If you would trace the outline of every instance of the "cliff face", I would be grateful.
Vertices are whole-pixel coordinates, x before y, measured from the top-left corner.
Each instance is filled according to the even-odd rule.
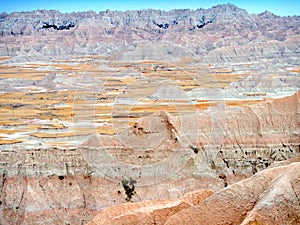
[[[211,112],[198,111],[194,113],[181,116],[174,116],[164,111],[159,112],[140,119],[125,131],[114,135],[95,135],[86,140],[79,148],[73,147],[53,147],[49,150],[47,145],[36,146],[36,148],[27,149],[22,146],[9,149],[2,148],[0,153],[1,159],[1,172],[11,176],[16,176],[24,171],[30,176],[58,174],[73,175],[93,170],[89,165],[94,165],[96,170],[100,164],[100,160],[105,160],[109,167],[115,166],[109,162],[110,158],[101,158],[101,155],[110,154],[120,161],[126,164],[135,164],[139,166],[152,165],[173,154],[178,156],[182,154],[182,158],[171,157],[170,159],[179,160],[176,164],[181,164],[191,159],[195,165],[200,163],[199,159],[213,160],[220,173],[221,172],[232,174],[232,170],[252,174],[254,166],[256,171],[267,167],[274,161],[280,161],[294,156],[299,150],[299,91],[293,95],[280,99],[266,99],[258,104],[239,109],[231,108],[224,108],[220,116],[222,120],[216,125]],[[197,172],[197,167],[190,169],[190,173]]]
[[[87,225],[115,224],[165,224],[169,225],[174,224],[188,224],[192,225],[205,224],[241,224],[245,225],[250,224],[298,224],[300,215],[299,200],[299,183],[300,179],[299,170],[299,156],[297,162],[273,168],[260,172],[256,175],[232,185],[216,193],[200,190],[196,192],[189,193],[181,198],[171,201],[147,201],[139,203],[125,204],[112,207],[104,210],[96,216]]]
[[[131,128],[113,136],[99,135],[90,138],[80,148],[47,148],[43,147],[34,149],[15,148],[11,150],[0,150],[1,167],[1,224],[15,224],[21,222],[25,224],[82,224],[90,220],[101,210],[110,206],[128,201],[138,202],[144,200],[169,199],[177,198],[188,192],[201,188],[217,191],[242,179],[257,173],[253,178],[234,185],[207,199],[216,211],[220,212],[217,207],[231,203],[234,204],[242,199],[246,208],[241,207],[234,215],[234,223],[256,219],[261,215],[259,221],[271,221],[268,215],[269,211],[258,206],[264,203],[261,186],[273,193],[271,189],[276,185],[276,192],[281,193],[282,182],[287,182],[284,177],[289,176],[291,185],[297,185],[298,164],[262,172],[258,172],[275,164],[279,161],[296,156],[299,151],[299,91],[292,96],[273,100],[266,99],[262,103],[243,109],[228,111],[225,116],[223,136],[215,136],[210,113],[201,111],[196,114],[188,115],[179,118],[163,111],[138,120]],[[175,214],[174,218],[169,223],[180,220],[181,216],[175,217],[177,212],[192,207],[186,216],[196,212],[210,209],[200,203],[204,197],[200,193],[192,203],[186,200],[160,201],[139,204],[133,209],[129,206],[116,207],[116,214],[128,210],[118,222],[131,221],[133,216],[138,221],[146,219],[152,221],[152,215],[158,218],[157,221],[167,221],[169,216]],[[254,200],[261,201],[248,217],[240,217],[250,210]],[[98,224],[104,214],[107,221],[115,221],[114,217],[106,218],[110,209],[99,215]],[[225,213],[216,218],[212,221],[228,220]],[[230,190],[240,190],[240,196],[230,196]],[[253,190],[254,195],[245,195],[249,187],[258,187]],[[278,221],[284,220],[288,212],[285,208]],[[210,213],[198,217],[190,217],[205,221]],[[276,210],[281,201],[277,199],[274,203]],[[138,217],[131,215],[128,211],[138,213]],[[297,216],[297,208],[290,215]],[[288,207],[293,203],[290,191],[290,200]],[[235,205],[229,209],[235,211]],[[190,129],[183,130],[187,125]],[[195,219],[194,224],[200,224]],[[204,192],[206,197],[208,192]]]
[[[161,34],[163,36],[168,33],[178,33],[178,31],[200,31],[206,33],[221,30],[221,32],[230,32],[239,34],[244,31],[256,31],[261,33],[266,37],[272,38],[278,40],[283,40],[293,33],[297,34],[299,20],[299,16],[287,17],[279,17],[267,11],[257,15],[249,14],[244,10],[230,4],[214,6],[209,9],[198,9],[196,10],[182,9],[168,11],[152,10],[127,11],[125,12],[109,10],[97,13],[93,11],[70,13],[63,13],[53,10],[42,10],[23,12],[15,12],[8,14],[4,12],[0,13],[1,23],[1,36],[39,35],[41,30],[52,31],[77,30],[78,27],[84,28],[84,25],[89,25],[87,28],[87,34],[95,32],[100,35],[105,33],[114,36],[126,28],[129,33],[139,29],[144,28],[141,32],[149,33],[151,32]],[[91,29],[94,25],[101,29],[96,31]],[[279,35],[273,31],[281,31],[283,36]],[[110,30],[115,33],[107,32]]]
[[[238,173],[253,174],[260,170],[265,169],[275,161],[282,160],[292,157],[299,151],[299,91],[293,95],[280,99],[264,99],[261,103],[244,108],[213,108],[209,111],[202,111],[180,116],[173,116],[163,111],[138,120],[131,128],[108,139],[104,136],[98,135],[92,137],[84,143],[82,153],[86,160],[102,175],[105,168],[104,163],[112,170],[118,170],[118,173],[107,173],[112,174],[129,174],[142,183],[147,182],[147,178],[155,176],[155,172],[161,167],[160,176],[165,177],[171,176],[170,169],[178,172],[189,162],[188,174],[195,176],[205,176],[206,173],[217,177],[221,173],[231,177]],[[113,149],[107,151],[119,160],[111,159],[103,153],[97,153],[93,148],[104,148],[109,146]],[[137,165],[132,167],[125,166],[123,171],[119,171],[120,161],[128,165]],[[158,167],[152,167],[143,171],[143,166],[157,163]],[[160,161],[166,159],[165,163]]]
[[[299,16],[287,17],[280,17],[268,12],[256,15],[248,13],[244,10],[229,4],[213,7],[209,9],[161,11],[159,10],[146,10],[122,12],[109,10],[97,13],[93,11],[63,14],[57,11],[47,11],[43,10],[8,14],[3,12],[0,16],[0,33],[2,42],[0,46],[0,54],[12,56],[21,55],[24,62],[42,55],[50,57],[71,55],[93,54],[108,55],[124,59],[130,59],[132,54],[139,59],[156,59],[163,58],[172,60],[176,55],[198,57],[208,63],[233,61],[242,62],[255,61],[259,58],[288,58],[296,57],[299,50]],[[149,55],[154,46],[158,47],[155,55]],[[144,42],[152,43],[151,47]]]
[[[235,184],[219,192],[202,202],[198,205],[185,210],[170,218],[165,224],[176,224],[184,222],[186,224],[224,224],[228,223],[235,224],[285,224],[283,223],[297,224],[300,222],[299,218],[300,214],[299,200],[297,196],[299,195],[299,180],[300,182],[299,168],[300,164],[297,162],[289,165],[270,169],[259,173],[255,176]]]

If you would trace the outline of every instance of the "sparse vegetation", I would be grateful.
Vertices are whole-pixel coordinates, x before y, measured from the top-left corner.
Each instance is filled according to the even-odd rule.
[[[189,148],[190,146],[191,150],[193,150],[195,154],[198,154],[200,150],[199,148],[195,147],[190,145]]]
[[[135,185],[137,182],[137,181],[131,178],[128,180],[124,178],[123,178],[121,182],[123,187],[125,191],[125,193],[127,196],[125,200],[128,201],[130,201],[131,200],[133,195],[136,193],[135,190]]]

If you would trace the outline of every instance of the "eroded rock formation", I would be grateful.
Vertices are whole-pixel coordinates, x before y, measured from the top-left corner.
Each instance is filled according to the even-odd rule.
[[[211,190],[197,190],[199,191],[190,192],[183,196],[182,198],[170,201],[170,200],[147,201],[133,204],[131,203],[120,205],[115,206],[104,210],[94,218],[91,222],[87,223],[87,225],[113,224],[117,225],[118,224],[164,224],[169,217],[181,211],[190,207],[198,204],[213,194]]]
[[[122,12],[109,10],[97,13],[93,11],[64,14],[53,10],[43,10],[27,12],[1,13],[0,30],[1,40],[0,55],[19,56],[11,61],[31,61],[42,54],[44,59],[55,57],[61,57],[69,55],[97,54],[126,59],[134,52],[134,57],[140,59],[163,59],[173,60],[175,55],[182,55],[182,57],[198,57],[206,63],[241,62],[257,61],[259,59],[270,59],[278,58],[282,60],[291,59],[296,60],[299,49],[299,16],[287,17],[279,17],[269,12],[265,12],[257,15],[247,13],[246,11],[230,4],[214,6],[209,9],[160,11],[161,10],[143,10]],[[152,56],[153,46],[157,46],[157,52]]]
[[[264,99],[261,103],[244,108],[213,108],[209,111],[202,111],[180,116],[173,116],[163,111],[138,120],[131,128],[112,137],[97,135],[84,143],[82,147],[86,159],[96,167],[103,164],[102,157],[93,157],[98,153],[90,149],[111,146],[109,152],[124,163],[143,164],[149,164],[157,162],[166,157],[170,157],[169,160],[176,160],[180,158],[181,162],[172,161],[173,164],[185,163],[189,160],[193,161],[194,168],[188,172],[196,176],[203,174],[206,166],[211,167],[217,172],[232,176],[236,173],[245,173],[252,174],[271,165],[273,161],[284,160],[293,156],[299,151],[299,125],[298,121],[299,115],[299,91],[293,95],[280,99]],[[124,170],[139,177],[138,169],[134,173],[134,167]],[[113,167],[118,167],[118,162],[112,159],[109,164]],[[218,113],[213,116],[212,111]],[[125,149],[129,152],[124,154]],[[94,152],[88,155],[89,151]]]
[[[187,224],[191,225],[206,224],[244,224],[298,224],[300,221],[300,206],[299,202],[300,188],[300,164],[298,155],[293,162],[287,162],[287,165],[278,165],[272,168],[264,170],[249,178],[234,184],[215,193],[206,190],[201,190],[190,193],[179,199],[171,201],[146,201],[139,203],[135,203],[119,205],[106,209],[99,213],[88,225],[113,224],[150,224],[164,224],[168,225],[177,224]]]
[[[161,112],[139,120],[130,128],[122,133],[113,136],[99,135],[92,137],[79,148],[42,148],[32,149],[16,148],[0,152],[1,162],[1,224],[15,224],[21,221],[25,224],[60,224],[64,223],[77,224],[87,223],[98,212],[104,208],[129,201],[137,202],[143,200],[174,199],[186,193],[200,188],[213,190],[215,192],[228,185],[228,187],[204,201],[214,206],[216,211],[223,204],[237,204],[240,200],[244,204],[237,212],[233,206],[228,209],[238,213],[231,218],[233,223],[256,220],[280,223],[289,214],[297,223],[298,208],[290,208],[297,200],[292,193],[292,186],[298,196],[298,163],[263,171],[283,159],[295,157],[299,150],[299,91],[292,96],[274,100],[266,99],[262,103],[243,109],[228,110],[226,114],[226,126],[223,144],[217,150],[209,147],[211,132],[211,117],[204,112],[184,116],[180,119],[165,112]],[[143,208],[139,214],[134,220],[148,218],[148,212],[158,212],[162,216],[176,213],[195,204],[180,200],[140,204],[136,208]],[[259,206],[265,206],[264,201],[274,198],[273,191],[282,192],[282,181],[288,190],[287,199],[288,210],[281,210],[273,221],[268,216],[269,212]],[[132,180],[135,187],[129,198],[122,184],[123,179]],[[285,201],[278,197],[278,201],[270,200],[275,210]],[[225,221],[229,212],[216,217],[211,221]],[[254,174],[253,177],[235,185],[231,184]],[[241,192],[239,196],[227,194],[236,189]],[[131,213],[124,212],[124,219],[131,220]],[[198,206],[200,211],[210,210],[200,204]],[[182,131],[183,124],[187,125],[191,129]],[[152,149],[144,151],[138,148],[152,147]],[[147,204],[153,204],[153,208],[147,210]],[[253,187],[253,192],[249,192],[248,185]],[[123,210],[127,208],[120,205],[117,209]],[[198,221],[207,219],[204,214]],[[175,215],[171,221],[178,221]],[[135,144],[135,148],[130,148],[130,144]],[[253,208],[247,218],[246,213]],[[195,115],[200,122],[198,127]],[[193,135],[199,129],[199,135]],[[159,142],[153,142],[160,136]],[[259,203],[254,207],[256,199]],[[151,215],[148,221],[153,221]],[[269,194],[263,193],[267,189]],[[129,188],[134,188],[130,183]],[[187,215],[193,213],[188,211]]]
[[[300,193],[300,163],[296,162],[286,166],[281,166],[263,171],[252,177],[232,185],[224,189],[197,205],[181,212],[170,218],[165,224],[208,224],[240,224],[244,225],[249,224],[298,224],[300,221],[300,206],[298,197]]]
[[[161,11],[156,10],[88,12],[64,14],[57,11],[46,10],[0,14],[1,97],[0,112],[1,117],[0,150],[0,224],[23,224],[38,225],[85,224],[100,212],[90,224],[138,223],[177,224],[182,214],[187,224],[224,223],[242,224],[261,223],[282,224],[284,220],[295,224],[299,223],[299,131],[299,16],[280,17],[267,12],[257,15],[250,14],[228,3],[210,9]],[[207,206],[215,211],[212,217]],[[276,217],[269,216],[274,210]],[[284,160],[292,158],[294,163]]]

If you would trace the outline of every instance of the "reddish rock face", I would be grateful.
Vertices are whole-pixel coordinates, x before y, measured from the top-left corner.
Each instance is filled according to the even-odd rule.
[[[178,154],[177,158],[170,158],[175,173],[183,169],[188,162],[194,167],[187,171],[189,175],[198,176],[205,176],[206,166],[214,168],[213,176],[217,177],[222,174],[222,179],[226,183],[238,174],[253,174],[269,166],[274,162],[293,157],[299,150],[299,125],[298,121],[299,115],[299,91],[293,95],[280,99],[264,99],[261,103],[244,108],[224,108],[219,118],[223,117],[218,125],[222,133],[214,133],[215,126],[210,112],[201,111],[191,114],[180,116],[173,116],[164,111],[158,112],[144,118],[139,119],[130,129],[108,138],[104,135],[96,135],[82,144],[82,152],[88,162],[96,167],[102,164],[101,159],[105,157],[91,149],[97,147],[110,147],[110,152],[123,163],[139,165],[150,165],[170,156]],[[149,177],[151,171],[145,174],[140,171],[142,175],[133,178],[144,184],[143,176]],[[151,148],[151,157],[143,151],[138,148]],[[110,167],[119,167],[115,160],[111,160]],[[128,173],[135,174],[131,170],[127,169]],[[171,174],[161,173],[163,177]],[[94,154],[87,154],[92,150]],[[128,154],[123,154],[126,149]],[[182,150],[182,156],[179,155]]]
[[[194,225],[199,224],[282,224],[299,224],[300,220],[300,204],[298,197],[300,193],[300,162],[296,162],[286,166],[281,166],[263,171],[250,178],[232,185],[224,189],[197,205],[188,209],[184,210],[168,219],[165,225],[186,224]]]
[[[224,144],[214,159],[214,163],[210,164],[204,153],[211,124],[205,112],[199,112],[202,126],[198,127],[194,115],[186,115],[180,119],[163,111],[139,120],[123,133],[108,137],[99,135],[88,140],[79,149],[45,148],[26,150],[0,151],[1,163],[1,224],[17,224],[20,220],[24,224],[55,224],[60,225],[62,221],[72,224],[80,224],[89,221],[100,211],[108,207],[126,202],[127,197],[122,186],[123,173],[132,171],[123,169],[119,174],[110,169],[111,174],[102,174],[99,168],[106,169],[115,168],[115,160],[103,167],[99,160],[103,149],[108,151],[126,165],[135,165],[135,169],[129,175],[136,181],[134,194],[129,200],[136,202],[147,200],[167,199],[162,201],[130,204],[103,211],[104,221],[111,221],[109,215],[116,215],[113,221],[120,224],[124,221],[140,224],[140,221],[153,222],[153,218],[160,218],[161,225],[170,217],[169,224],[179,223],[181,217],[186,219],[188,224],[198,224],[210,219],[212,224],[228,220],[235,224],[253,220],[264,221],[273,221],[267,216],[270,212],[266,206],[272,206],[279,213],[271,224],[279,224],[287,218],[296,218],[299,209],[296,205],[298,193],[299,163],[290,164],[285,161],[282,166],[266,170],[262,170],[281,160],[295,156],[299,151],[299,126],[298,122],[299,100],[299,92],[283,99],[265,100],[260,104],[243,109],[228,111],[225,122],[232,125],[225,130]],[[160,145],[145,157],[146,161],[140,159],[137,154],[123,146],[118,137],[136,138],[148,140],[158,135],[163,133]],[[172,163],[161,166],[171,166],[172,170],[157,174],[147,168],[174,153],[172,147],[183,151],[186,164],[178,164],[184,159],[175,157]],[[188,132],[192,132],[196,129],[201,130],[203,143],[198,145],[198,138],[189,143],[182,142],[188,133],[182,133],[180,123],[194,124]],[[201,191],[186,195],[182,199],[173,200],[186,193],[200,188],[216,191],[216,194],[201,202],[204,198]],[[189,220],[194,210],[199,214],[199,220]],[[253,178],[231,185],[253,174],[257,172]],[[151,119],[153,119],[156,130],[151,128]],[[208,214],[213,209],[218,217]],[[252,143],[247,135],[258,141]],[[212,193],[204,191],[204,197]],[[274,194],[280,196],[273,200]],[[208,166],[203,169],[203,163]],[[225,185],[230,185],[221,191]],[[291,193],[293,188],[296,194]],[[271,140],[273,134],[276,138]],[[249,118],[249,123],[244,122]],[[294,158],[294,162],[300,161]],[[287,195],[281,191],[287,191]]]
[[[149,201],[138,203],[125,204],[112,207],[104,210],[95,217],[88,225],[113,224],[121,224],[125,225],[136,224],[163,224],[167,225],[184,224],[194,225],[205,224],[273,224],[299,224],[300,220],[300,203],[298,197],[300,193],[300,165],[299,156],[295,160],[285,162],[289,165],[280,165],[276,167],[264,170],[249,178],[229,186],[214,194],[210,191],[204,190],[195,191],[187,194],[179,199],[171,201]]]
[[[154,224],[164,224],[169,217],[175,214],[180,211],[188,208],[199,203],[213,194],[211,190],[200,190],[188,193],[181,198],[176,200],[164,200],[148,201],[137,203],[131,203],[120,205],[115,206],[104,210],[99,214],[90,222],[86,225],[115,224]]]

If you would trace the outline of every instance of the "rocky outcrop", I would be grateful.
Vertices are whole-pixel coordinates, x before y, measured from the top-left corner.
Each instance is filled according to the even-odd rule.
[[[189,160],[193,167],[188,170],[189,175],[198,176],[204,176],[208,169],[211,175],[217,177],[221,174],[234,177],[238,173],[250,175],[268,167],[274,162],[284,160],[292,157],[299,152],[299,91],[293,95],[280,99],[264,99],[261,103],[244,108],[212,108],[207,112],[199,111],[192,114],[173,116],[163,111],[138,120],[134,125],[127,130],[108,138],[104,135],[93,136],[82,145],[82,153],[87,161],[98,171],[102,174],[106,165],[113,171],[117,171],[124,176],[130,173],[139,182],[144,183],[160,168],[164,168],[159,174],[162,178],[170,176],[169,170],[179,172]],[[107,152],[115,157],[111,157],[105,152],[97,152],[97,148],[103,149],[112,146]],[[144,171],[140,170],[142,165],[153,165],[158,167],[150,167]],[[125,164],[123,172],[118,169],[120,165],[120,161]],[[167,162],[156,164],[167,157]],[[115,173],[109,172],[113,177]],[[126,166],[132,164],[137,166]]]
[[[114,225],[123,224],[164,224],[167,218],[179,212],[192,206],[196,205],[213,194],[213,192],[209,190],[199,190],[197,191],[191,192],[183,196],[182,198],[171,201],[166,200],[148,201],[137,203],[131,203],[120,205],[115,206],[104,210],[94,218],[91,222],[87,223],[87,225],[116,224]]]
[[[120,182],[115,182],[103,177],[97,176],[77,152],[70,152],[61,150],[59,155],[57,150],[48,149],[48,151],[38,150],[23,153],[23,158],[27,158],[26,162],[21,163],[22,158],[20,156],[17,163],[9,163],[9,158],[5,165],[1,165],[0,186],[0,223],[7,225],[22,224],[27,225],[36,225],[40,224],[51,225],[71,224],[78,225],[85,224],[93,218],[99,211],[114,205],[127,202],[126,198],[128,197]],[[196,181],[189,177],[178,179],[169,179],[156,185],[141,186],[137,185],[131,201],[136,202],[143,200],[172,199],[177,198],[183,194],[195,190],[196,187],[201,187],[207,189],[210,185],[214,190],[218,190],[223,185],[216,179],[208,180],[208,179]],[[194,196],[200,195],[200,199],[208,196],[213,192],[209,191],[204,191],[187,195],[183,203],[176,201],[170,204],[166,201],[157,201],[162,205],[153,211],[153,215],[158,216],[168,213],[162,209],[167,205],[170,206],[170,214],[194,204],[198,201]],[[34,158],[34,163],[28,161],[30,157]],[[47,162],[41,160],[48,158]],[[10,154],[13,158],[14,153]],[[1,155],[1,160],[4,160]]]
[[[57,11],[42,10],[27,12],[1,13],[0,30],[1,39],[0,50],[0,55],[19,56],[6,62],[30,61],[42,58],[37,55],[41,54],[45,57],[62,57],[70,55],[88,55],[93,54],[120,58],[126,60],[133,58],[140,60],[147,59],[164,59],[171,60],[177,57],[195,57],[203,59],[205,63],[242,62],[255,61],[259,58],[269,59],[275,57],[285,61],[297,56],[299,49],[299,16],[287,17],[276,16],[269,12],[256,15],[248,13],[244,10],[230,4],[214,6],[209,9],[162,11],[158,10],[143,10],[122,12],[109,10],[97,13],[93,11],[63,14]],[[158,51],[154,54],[153,48]]]
[[[300,163],[296,162],[289,165],[265,170],[250,178],[237,183],[224,189],[197,205],[188,209],[184,210],[170,218],[165,224],[169,225],[174,224],[229,224],[240,224],[244,225],[251,224],[299,224],[300,220],[299,194],[300,186]]]
[[[282,166],[271,170],[272,177],[259,171],[275,166],[277,162],[294,157],[299,151],[299,90],[296,94],[280,99],[265,99],[262,103],[244,108],[226,109],[226,114],[215,114],[224,119],[224,125],[218,119],[218,125],[224,136],[218,136],[220,132],[213,133],[212,111],[201,111],[191,114],[175,116],[163,111],[138,120],[128,129],[116,135],[95,135],[78,148],[56,148],[42,145],[38,148],[14,147],[10,149],[2,148],[0,154],[0,214],[1,224],[18,224],[21,220],[23,224],[82,224],[90,220],[102,209],[130,201],[135,201],[164,199],[168,200],[142,204],[133,207],[130,212],[122,212],[133,205],[118,206],[114,211],[122,213],[119,222],[126,221],[153,220],[165,222],[170,215],[195,206],[203,199],[200,191],[200,200],[187,200],[188,196],[183,200],[173,200],[188,192],[201,188],[216,191],[228,186],[223,195],[220,191],[213,196],[226,196],[233,186],[239,191],[250,190],[249,186],[256,188],[255,182],[261,182],[254,191],[246,194],[243,202],[247,211],[241,217],[236,216],[234,221],[258,219],[260,212],[266,219],[268,212],[258,207],[246,218],[247,213],[255,202],[245,203],[250,197],[258,202],[270,198],[262,194],[263,187],[268,190],[286,181],[284,174],[291,180],[291,186],[299,189],[294,181],[297,177],[298,164],[277,164]],[[254,174],[248,188],[246,180],[243,185],[229,186]],[[236,195],[224,199],[237,204]],[[293,218],[298,215],[296,209],[288,211]],[[276,218],[282,219],[286,218],[280,212]],[[210,199],[211,204],[218,206],[217,202]],[[288,199],[287,208],[294,202]],[[109,222],[109,213],[103,213]],[[274,200],[274,207],[280,204]],[[146,204],[152,204],[151,209]],[[102,212],[112,212],[108,209]],[[239,216],[241,211],[237,211]]]
[[[88,225],[112,224],[169,224],[188,224],[192,225],[205,224],[286,224],[298,224],[300,216],[299,192],[300,188],[300,164],[298,155],[295,162],[286,162],[287,165],[280,165],[260,172],[249,178],[227,187],[214,194],[209,191],[201,190],[190,193],[179,199],[171,201],[147,201],[139,203],[118,205],[101,211]]]

